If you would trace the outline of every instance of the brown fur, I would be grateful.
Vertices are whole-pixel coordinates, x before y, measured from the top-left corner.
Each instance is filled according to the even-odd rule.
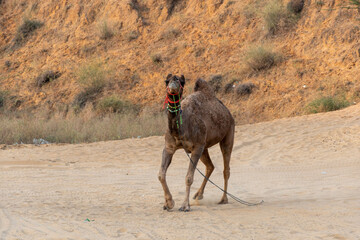
[[[234,135],[234,120],[229,111],[220,100],[216,98],[214,92],[205,80],[198,79],[195,84],[194,93],[185,98],[182,102],[182,124],[178,130],[176,122],[180,120],[179,114],[168,112],[168,128],[165,137],[165,147],[164,147],[161,167],[159,173],[159,179],[162,184],[165,195],[165,202],[164,209],[168,210],[174,207],[174,203],[166,182],[166,171],[171,162],[173,155],[177,149],[183,148],[186,152],[191,153],[191,158],[194,164],[189,163],[189,168],[186,177],[186,194],[184,202],[179,210],[184,211],[190,211],[189,199],[190,187],[193,181],[195,167],[199,159],[206,165],[206,176],[209,178],[214,168],[207,149],[215,144],[220,143],[220,147],[223,155],[224,165],[224,180],[225,184],[224,188],[227,192],[227,185],[230,174],[229,164],[233,145]],[[205,178],[194,198],[198,199],[202,199],[204,190],[207,181]],[[169,75],[166,81],[168,87],[173,82],[179,82],[180,77]],[[228,201],[226,194],[224,193],[219,203],[227,203]],[[178,88],[179,94],[182,94],[182,89]],[[186,81],[183,77],[183,85]]]

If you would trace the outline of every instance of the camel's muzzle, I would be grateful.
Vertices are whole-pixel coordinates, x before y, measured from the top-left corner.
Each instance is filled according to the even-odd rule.
[[[169,83],[168,88],[169,93],[174,94],[178,94],[179,90],[179,86],[174,82],[170,82],[172,83]]]

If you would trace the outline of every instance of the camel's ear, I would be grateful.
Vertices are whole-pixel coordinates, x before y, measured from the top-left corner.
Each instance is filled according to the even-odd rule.
[[[181,75],[180,82],[182,86],[183,88],[185,84],[185,79],[184,75]]]
[[[166,87],[169,83],[169,80],[172,76],[172,74],[168,74],[168,76],[167,76],[165,81]]]

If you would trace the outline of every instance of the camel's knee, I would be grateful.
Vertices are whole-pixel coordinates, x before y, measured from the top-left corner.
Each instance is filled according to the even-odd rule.
[[[158,176],[159,181],[162,183],[164,183],[166,181],[166,177],[164,173],[159,173]]]
[[[225,169],[223,172],[224,177],[225,179],[229,179],[230,175],[230,169]]]
[[[188,186],[192,185],[193,181],[193,176],[186,176],[185,182],[187,186]]]
[[[210,175],[212,173],[215,168],[213,164],[212,164],[208,166],[207,166],[206,170]]]

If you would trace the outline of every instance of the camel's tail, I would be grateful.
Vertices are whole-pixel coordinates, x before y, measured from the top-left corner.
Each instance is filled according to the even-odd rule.
[[[204,80],[200,78],[196,81],[194,88],[194,90],[195,92],[200,91],[209,96],[210,97],[215,96],[214,92],[210,85]]]

